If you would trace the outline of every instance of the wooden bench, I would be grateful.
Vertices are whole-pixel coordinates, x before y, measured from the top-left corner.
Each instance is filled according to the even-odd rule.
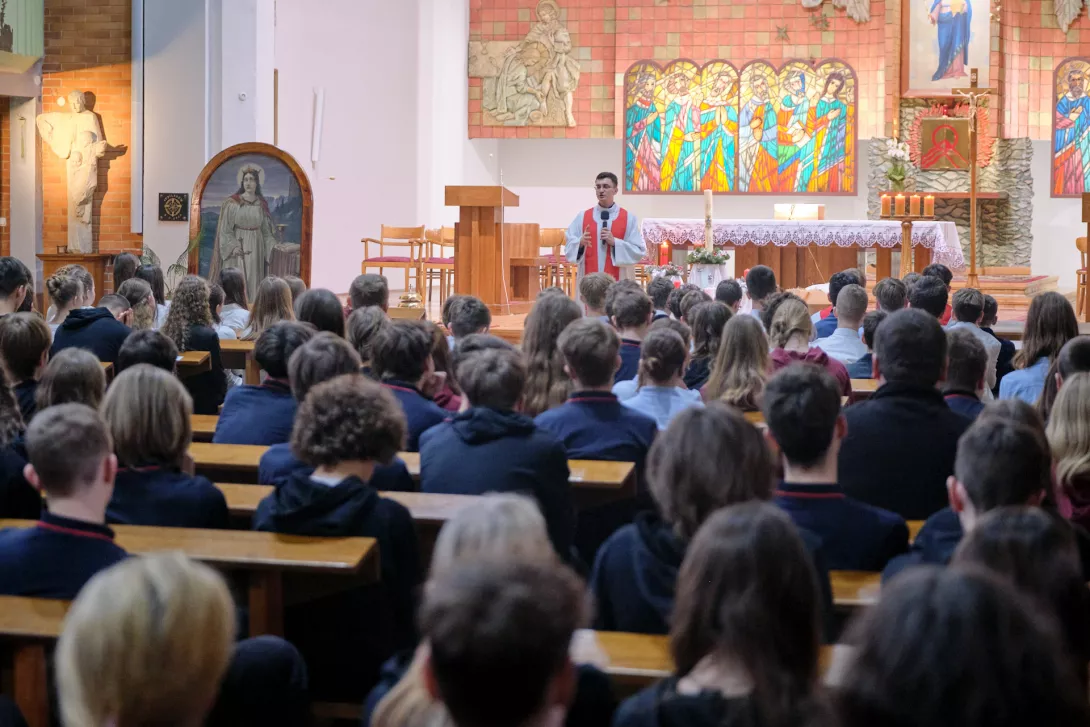
[[[284,575],[290,575],[302,582],[300,592],[314,587],[313,577],[335,575],[347,578],[336,590],[355,585],[378,582],[379,576],[379,556],[376,540],[369,538],[319,538],[261,532],[113,525],[117,544],[129,553],[141,555],[161,551],[182,551],[191,558],[224,570],[242,572],[246,577],[248,594],[250,635],[266,634],[283,635]],[[35,526],[36,520],[0,520],[0,528]]]
[[[878,379],[851,379],[852,393],[852,397],[854,401],[859,401],[867,399],[877,391],[878,387]]]
[[[109,362],[101,362],[100,360],[100,364],[106,379],[107,383],[111,382],[113,377],[114,371],[114,367],[113,363]]]
[[[0,639],[11,654],[13,692],[12,697],[30,727],[50,727],[50,697],[47,668],[48,650],[60,634],[69,605],[67,601],[6,596],[0,596]]]
[[[830,571],[830,580],[834,605],[840,609],[851,609],[869,606],[877,603],[881,584],[881,574],[877,572],[859,571]]]
[[[260,367],[253,358],[254,341],[244,340],[225,339],[220,341],[221,361],[225,369],[245,369],[244,380],[246,384],[255,385],[260,384]]]
[[[909,542],[913,543],[922,528],[925,521],[921,520],[912,520],[908,521],[906,520],[909,532]]]
[[[176,369],[179,377],[185,378],[207,372],[211,370],[211,356],[209,352],[205,351],[187,351],[178,355],[176,362]]]
[[[214,415],[201,415],[195,414],[191,416],[192,440],[196,442],[211,442],[218,422],[218,416]]]

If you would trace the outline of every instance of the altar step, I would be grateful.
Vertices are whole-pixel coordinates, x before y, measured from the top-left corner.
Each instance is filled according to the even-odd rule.
[[[1033,298],[1041,293],[1058,290],[1058,276],[1032,275],[1028,268],[981,268],[979,290],[994,297],[999,305],[1000,319],[1023,318],[1031,303]],[[951,287],[955,291],[967,286],[967,278],[963,273],[954,276]],[[873,293],[874,279],[874,268],[869,267],[867,286],[869,292]],[[1065,292],[1065,296],[1074,304],[1075,292]]]

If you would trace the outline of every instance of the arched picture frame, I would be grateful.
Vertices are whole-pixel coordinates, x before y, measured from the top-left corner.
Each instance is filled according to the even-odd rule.
[[[296,275],[310,286],[313,203],[311,185],[304,171],[290,154],[270,144],[251,142],[229,147],[212,158],[197,176],[191,199],[188,271],[214,281],[222,267],[239,267],[246,274],[248,294],[252,300],[260,280],[269,275]]]

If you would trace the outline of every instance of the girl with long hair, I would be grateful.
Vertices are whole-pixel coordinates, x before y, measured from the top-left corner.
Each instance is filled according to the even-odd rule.
[[[733,316],[724,328],[721,344],[708,381],[702,392],[705,401],[720,400],[744,412],[760,411],[761,400],[768,374],[770,360],[768,340],[760,323],[753,316]]]
[[[157,265],[141,265],[136,271],[135,276],[145,281],[150,285],[157,307],[157,311],[155,329],[159,329],[164,325],[171,302],[166,300],[165,291],[165,279],[162,269]]]
[[[127,300],[133,312],[131,326],[132,330],[155,330],[158,312],[151,286],[144,279],[133,277],[122,283],[116,292]]]
[[[1085,527],[1090,524],[1090,373],[1076,373],[1065,380],[1057,396],[1046,428],[1046,432],[1055,463],[1055,494],[1060,512],[1074,522]]]
[[[250,319],[250,314],[245,275],[238,267],[228,267],[221,270],[219,276],[219,283],[224,293],[224,302],[221,314],[222,323],[234,330],[236,334],[246,328]]]
[[[244,340],[256,340],[264,330],[276,323],[283,321],[292,321],[296,320],[293,308],[292,294],[288,285],[283,279],[273,276],[269,276],[262,280],[257,289],[250,318],[249,324],[239,337]]]
[[[842,363],[829,357],[822,349],[810,346],[810,341],[813,334],[813,326],[807,304],[793,296],[780,302],[771,320],[768,338],[773,349],[771,356],[773,373],[793,363],[802,362],[810,363],[824,368],[837,379],[843,396],[851,396],[851,380],[846,368]]]
[[[42,506],[41,494],[25,480],[24,471],[27,462],[27,455],[23,442],[25,427],[18,402],[10,386],[10,382],[4,369],[0,365],[0,517],[9,518],[35,519],[39,517]]]
[[[219,337],[214,329],[209,304],[209,288],[206,280],[194,275],[188,275],[182,279],[175,290],[172,304],[162,329],[163,333],[175,343],[180,353],[188,351],[209,351],[211,359],[211,370],[184,378],[184,383],[193,399],[193,410],[195,414],[216,415],[225,395],[227,384],[220,356]]]
[[[570,377],[564,370],[564,360],[557,344],[560,334],[569,324],[582,317],[582,311],[577,303],[565,295],[551,293],[542,296],[536,300],[526,320],[521,348],[527,363],[527,376],[521,412],[532,417],[561,405],[567,400],[573,385]]]
[[[699,390],[705,385],[710,375],[711,365],[718,354],[724,328],[733,315],[729,307],[721,302],[711,301],[697,304],[686,312],[685,321],[691,328],[693,340],[693,356],[684,376],[684,382],[689,389]]]
[[[1014,363],[1016,370],[1005,375],[1000,382],[1000,399],[1020,398],[1032,405],[1036,403],[1044,391],[1050,367],[1066,343],[1078,335],[1078,322],[1070,302],[1062,295],[1056,292],[1047,292],[1034,297],[1027,315],[1022,350],[1015,355]]]
[[[660,328],[650,332],[643,340],[641,345],[637,379],[638,389],[636,394],[622,403],[655,419],[660,431],[665,430],[672,419],[687,408],[703,407],[699,392],[686,388],[683,377],[688,361],[689,353],[682,337],[676,332],[667,328]]]

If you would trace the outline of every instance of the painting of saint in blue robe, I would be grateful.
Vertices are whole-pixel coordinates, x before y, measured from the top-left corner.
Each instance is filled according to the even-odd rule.
[[[930,0],[929,17],[937,32],[938,48],[937,68],[931,78],[932,82],[947,79],[964,78],[968,76],[966,68],[969,60],[969,46],[971,38],[972,5],[970,0]]]
[[[1056,103],[1053,126],[1054,151],[1052,180],[1054,196],[1069,196],[1080,195],[1090,190],[1090,118],[1090,99],[1085,92],[1085,74],[1083,69],[1076,66],[1059,74],[1058,99]]]

